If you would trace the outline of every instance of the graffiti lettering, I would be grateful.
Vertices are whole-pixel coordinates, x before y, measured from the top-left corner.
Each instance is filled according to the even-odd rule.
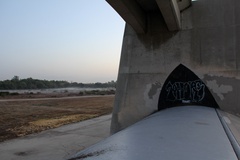
[[[169,81],[165,88],[167,92],[167,100],[170,101],[174,101],[179,100],[183,102],[184,103],[198,102],[202,101],[205,95],[205,84],[200,80],[195,80],[197,81],[180,82],[176,82],[172,84],[171,81]]]

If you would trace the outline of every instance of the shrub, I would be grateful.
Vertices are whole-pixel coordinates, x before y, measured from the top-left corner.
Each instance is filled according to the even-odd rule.
[[[6,96],[10,94],[9,92],[0,92],[0,96],[2,97]]]

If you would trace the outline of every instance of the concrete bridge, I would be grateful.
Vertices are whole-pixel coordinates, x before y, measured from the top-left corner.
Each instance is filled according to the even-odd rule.
[[[117,90],[113,113],[111,128],[111,132],[114,133],[138,121],[156,111],[163,108],[165,104],[171,105],[192,104],[196,103],[218,107],[231,113],[240,114],[240,100],[239,96],[240,90],[240,0],[198,0],[194,1],[186,0],[106,0],[119,14],[126,22],[118,78]]]

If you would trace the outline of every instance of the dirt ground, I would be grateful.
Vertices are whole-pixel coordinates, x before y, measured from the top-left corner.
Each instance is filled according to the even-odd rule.
[[[56,99],[41,100],[11,101],[0,101],[0,142],[11,139],[27,135],[33,133],[37,133],[51,128],[55,128],[65,124],[73,123],[103,115],[111,113],[112,111],[114,96],[82,97]]]

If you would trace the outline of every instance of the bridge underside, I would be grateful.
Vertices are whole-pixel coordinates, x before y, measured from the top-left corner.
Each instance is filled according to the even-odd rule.
[[[205,0],[193,1],[189,7],[189,1],[168,0],[170,1],[156,0],[106,0],[120,15],[126,22],[118,78],[117,91],[115,101],[111,128],[111,132],[114,133],[136,122],[154,112],[158,110],[160,93],[163,91],[167,93],[165,98],[173,101],[192,102],[196,99],[190,98],[198,95],[197,99],[201,100],[209,94],[212,95],[218,106],[223,110],[240,115],[240,97],[239,99],[240,86],[240,0],[234,0],[229,1],[223,0],[213,1]],[[168,87],[163,86],[168,77],[180,64],[192,71],[199,79],[199,81],[194,79],[187,82],[177,81],[170,81]],[[189,93],[182,87],[188,83],[192,91],[188,97],[183,95],[183,93]],[[211,92],[208,94],[202,92],[205,87]]]
[[[187,8],[191,5],[191,0],[138,0],[107,0],[107,1],[119,14],[128,24],[130,24],[137,33],[146,33],[148,30],[148,22],[149,14],[153,12],[160,11],[162,15],[169,30],[172,31],[179,30],[181,27],[181,22],[180,11],[181,11]]]

